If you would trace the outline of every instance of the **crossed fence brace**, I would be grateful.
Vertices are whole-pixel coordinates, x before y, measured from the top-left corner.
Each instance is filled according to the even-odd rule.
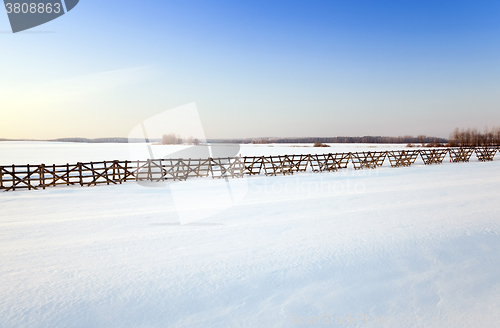
[[[379,152],[373,152],[369,151],[367,152],[362,152],[350,153],[351,157],[351,161],[353,164],[355,170],[366,168],[374,168],[382,166],[385,159],[387,155],[387,151]]]
[[[451,148],[449,151],[451,161],[454,162],[469,162],[469,160],[474,150],[474,148]]]

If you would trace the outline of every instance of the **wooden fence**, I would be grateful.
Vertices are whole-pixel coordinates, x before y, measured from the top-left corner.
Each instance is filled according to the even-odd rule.
[[[239,178],[248,175],[257,175],[264,174],[268,176],[287,175],[305,171],[320,172],[330,172],[346,168],[350,161],[355,169],[374,168],[382,166],[387,157],[392,167],[411,166],[420,154],[425,165],[441,164],[448,153],[452,162],[468,162],[474,152],[479,162],[492,161],[499,147],[478,147],[476,148],[449,148],[414,150],[401,150],[301,155],[288,155],[249,157],[238,157],[195,159],[154,159],[143,161],[110,161],[57,165],[20,165],[0,166],[0,190],[11,191],[26,189],[31,190],[44,189],[63,185],[94,186],[102,184],[120,184],[130,181],[163,181],[167,180],[182,181],[189,178],[210,177],[214,179],[229,178]]]
[[[351,161],[355,169],[370,168],[375,168],[383,165],[385,159],[387,155],[387,151],[377,152],[373,152],[367,151],[369,152],[362,152],[350,153]]]
[[[448,149],[428,149],[424,150],[420,150],[420,154],[423,161],[425,165],[437,164],[441,164],[443,161],[448,152]]]

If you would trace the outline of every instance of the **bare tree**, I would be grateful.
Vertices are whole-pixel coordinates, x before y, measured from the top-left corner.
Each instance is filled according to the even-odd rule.
[[[450,135],[449,145],[452,146],[468,147],[485,146],[500,145],[500,128],[494,128],[491,130],[485,129],[483,134],[476,129],[462,129],[456,128]]]
[[[425,146],[425,142],[426,136],[424,135],[419,135],[418,137],[419,141],[421,144],[421,146]]]
[[[181,144],[182,143],[182,139],[174,134],[170,134],[166,135],[164,134],[162,137],[162,144],[165,145]]]
[[[195,138],[191,136],[188,138],[187,139],[187,144],[194,145],[199,145],[200,142],[199,139]]]

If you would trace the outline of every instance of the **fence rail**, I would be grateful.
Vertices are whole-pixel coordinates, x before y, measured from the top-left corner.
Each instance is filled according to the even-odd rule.
[[[399,150],[297,155],[288,155],[249,157],[236,157],[197,159],[152,159],[144,161],[110,161],[57,165],[20,165],[0,166],[0,190],[7,191],[12,191],[24,189],[33,190],[44,189],[63,185],[94,186],[104,184],[120,184],[130,181],[163,181],[167,180],[182,181],[191,178],[210,177],[214,179],[229,178],[240,178],[246,175],[258,175],[263,174],[267,176],[287,175],[309,170],[313,172],[330,172],[346,168],[349,162],[353,164],[354,169],[375,168],[382,166],[388,157],[391,167],[411,166],[420,154],[425,165],[441,164],[446,156],[450,155],[450,162],[468,162],[474,152],[480,162],[492,161],[499,148],[494,147],[458,148],[446,148],[415,150]]]

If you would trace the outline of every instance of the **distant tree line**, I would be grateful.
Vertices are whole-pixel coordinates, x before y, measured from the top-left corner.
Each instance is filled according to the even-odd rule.
[[[127,138],[113,137],[109,138],[98,138],[94,139],[84,138],[60,138],[52,140],[48,140],[50,141],[59,142],[67,142],[88,143],[125,143],[129,142]]]
[[[210,143],[225,143],[254,144],[285,143],[307,143],[314,144],[318,147],[328,143],[380,143],[393,144],[397,143],[412,146],[419,143],[423,146],[447,146],[458,147],[456,146],[468,147],[500,145],[500,127],[490,129],[485,129],[483,133],[471,128],[463,129],[456,128],[450,135],[449,140],[446,139],[422,135],[414,136],[408,135],[395,137],[383,136],[374,136],[352,137],[343,136],[333,137],[306,137],[302,138],[298,137],[282,138],[275,137],[263,138],[229,139],[214,139],[206,140]],[[94,139],[84,138],[61,138],[50,140],[16,139],[4,139],[0,138],[0,141],[43,141],[66,142],[97,143],[137,143],[144,142],[144,139],[132,139],[115,137],[113,138],[98,138]],[[151,139],[145,141],[161,144],[188,144],[197,145],[201,142],[198,139],[191,137],[184,139],[174,134],[166,134],[160,139]]]
[[[456,128],[450,135],[449,145],[452,146],[470,147],[500,145],[500,128],[485,129],[483,133],[480,132],[476,129],[463,129]]]
[[[448,139],[425,136],[421,135],[416,137],[407,135],[407,136],[390,137],[378,136],[350,137],[317,137],[295,138],[268,138],[246,139],[213,139],[208,141],[215,143],[236,143],[247,144],[251,143],[256,144],[279,143],[311,143],[313,144],[317,142],[322,143],[423,143],[427,144],[434,143],[447,143]]]

